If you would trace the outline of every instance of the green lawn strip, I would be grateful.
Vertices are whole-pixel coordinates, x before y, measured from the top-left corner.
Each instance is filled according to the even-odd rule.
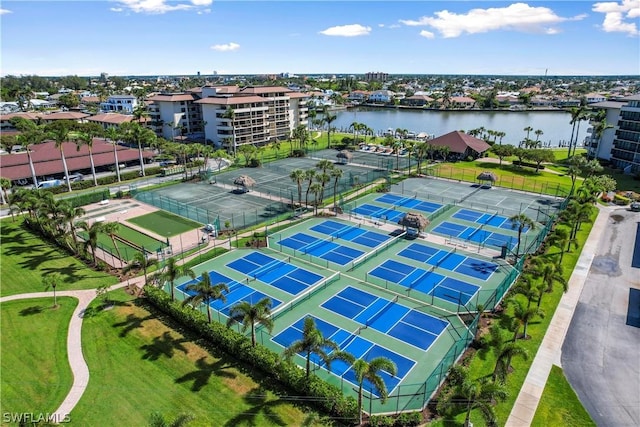
[[[561,426],[594,426],[596,425],[582,405],[573,389],[565,377],[562,369],[554,365],[547,380],[541,399],[532,423],[532,427]]]
[[[138,246],[143,247],[148,251],[154,251],[159,248],[166,246],[166,242],[161,241],[134,229],[124,224],[120,224],[119,229],[117,235],[128,241],[133,243]]]
[[[115,242],[118,249],[114,246],[113,241],[107,234],[99,234],[97,239],[99,248],[111,253],[114,257],[118,257],[118,250],[122,257],[125,261],[133,259],[136,252],[140,252],[138,249],[120,240],[116,239]],[[85,232],[79,232],[78,234],[84,239],[88,239],[88,234]]]
[[[535,169],[518,167],[518,166],[485,162],[479,161],[468,162],[444,163],[439,165],[434,168],[434,174],[439,177],[459,180],[471,182],[475,182],[478,175],[484,171],[491,171],[495,173],[498,179],[495,184],[498,186],[520,190],[555,195],[556,187],[568,194],[571,187],[571,181],[570,177],[542,171],[536,173]]]
[[[57,299],[59,307],[53,309],[53,298],[44,298],[10,301],[0,304],[2,333],[0,339],[0,365],[2,373],[0,383],[1,413],[52,413],[61,404],[71,387],[73,380],[67,356],[67,335],[69,322],[73,311],[77,305],[77,298],[61,297]]]
[[[519,357],[513,359],[512,363],[513,371],[509,374],[506,385],[508,393],[507,400],[496,405],[495,409],[498,419],[498,425],[504,425],[511,411],[531,365],[549,325],[558,304],[563,294],[560,285],[556,284],[552,293],[548,293],[543,296],[541,307],[546,315],[541,319],[536,317],[529,325],[527,333],[531,338],[524,340],[518,340],[529,353],[529,360],[524,360]],[[470,373],[472,378],[490,377],[495,365],[495,354],[490,351],[479,351],[474,354],[469,365]],[[583,224],[578,234],[579,249],[573,249],[570,253],[565,252],[562,263],[565,278],[568,280],[576,264],[587,237],[597,214],[593,214],[591,223]],[[514,334],[507,331],[506,326],[500,318],[490,319],[493,324],[500,324],[503,328],[503,335],[510,340]],[[475,426],[484,426],[485,422],[478,411],[473,411],[471,419]],[[551,248],[547,254],[541,256],[554,258],[559,257],[559,249]],[[464,413],[456,415],[455,420],[457,424],[445,424],[448,425],[462,425],[464,418]],[[429,425],[438,426],[445,425],[441,419]],[[525,303],[526,299],[521,295],[516,297]]]
[[[179,413],[194,414],[195,420],[188,426],[232,425],[301,425],[309,411],[278,399],[271,387],[263,388],[245,373],[252,370],[246,366],[238,367],[232,357],[209,354],[188,332],[175,330],[170,323],[164,324],[164,316],[136,305],[122,290],[111,292],[111,298],[117,302],[112,310],[98,311],[85,320],[83,328],[83,348],[91,374],[88,388],[71,415],[72,425],[147,425],[149,415],[156,410],[173,419]],[[274,381],[262,377],[263,385]]]
[[[1,296],[30,292],[39,292],[44,290],[42,284],[42,277],[47,274],[55,272],[60,273],[64,282],[57,290],[71,290],[95,288],[106,284],[111,285],[117,283],[117,279],[101,272],[94,271],[75,258],[68,255],[55,246],[44,241],[39,237],[21,226],[22,219],[13,220],[9,218],[0,221],[0,260],[1,266],[0,270]]]
[[[138,226],[153,232],[159,235],[164,236],[171,237],[194,229],[201,228],[203,224],[170,213],[165,211],[160,210],[154,212],[126,220]]]

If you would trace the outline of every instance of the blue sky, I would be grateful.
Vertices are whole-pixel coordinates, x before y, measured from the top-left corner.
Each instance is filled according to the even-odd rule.
[[[148,0],[109,1],[2,1],[0,8],[1,61],[0,74],[76,75],[97,75],[103,71],[113,75],[144,75],[203,74],[258,74],[289,72],[297,74],[357,74],[373,71],[419,74],[472,74],[543,75],[547,68],[550,75],[640,75],[640,0],[622,0],[598,2],[572,1],[493,1],[353,1],[274,1]]]

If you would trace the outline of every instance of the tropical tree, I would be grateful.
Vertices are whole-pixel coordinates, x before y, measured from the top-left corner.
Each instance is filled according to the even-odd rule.
[[[134,269],[142,268],[145,280],[145,285],[149,282],[147,274],[148,268],[159,263],[157,258],[149,257],[141,251],[135,251],[133,256],[126,267],[123,269],[123,273],[126,273],[131,270]]]
[[[543,162],[552,162],[556,159],[552,151],[548,149],[534,149],[530,150],[529,149],[528,158],[536,163],[536,168],[535,172],[537,173],[539,171],[540,167]]]
[[[79,217],[83,216],[86,212],[82,207],[75,207],[63,200],[59,204],[60,208],[60,212],[63,218],[63,220],[67,222],[68,226],[69,235],[71,236],[74,246],[73,250],[77,251],[78,246],[76,230],[76,221]]]
[[[334,202],[334,209],[336,217],[338,215],[337,200],[337,188],[339,180],[342,178],[343,174],[343,170],[339,168],[335,168],[331,170],[331,176],[334,180],[333,190]]]
[[[595,122],[593,125],[593,134],[596,139],[596,146],[594,151],[593,149],[594,157],[597,157],[598,150],[601,143],[604,132],[608,129],[613,128],[613,125],[609,124],[606,119],[606,110],[601,110],[592,116],[592,118]],[[587,153],[587,159],[590,159],[592,150],[590,149]]]
[[[223,292],[229,293],[229,287],[224,283],[219,283],[215,285],[212,285],[211,278],[208,272],[203,272],[201,275],[200,280],[186,286],[185,290],[195,292],[195,294],[188,297],[182,302],[182,305],[192,304],[194,306],[204,303],[207,308],[207,314],[209,323],[211,323],[210,303],[217,300],[224,302],[226,302],[226,297]]]
[[[290,172],[289,178],[296,183],[298,191],[298,204],[301,205],[302,185],[302,183],[305,177],[305,172],[300,169],[296,169]]]
[[[502,165],[502,162],[504,158],[513,155],[515,147],[514,146],[509,144],[504,144],[506,145],[495,145],[491,147],[491,151],[499,158],[499,165]]]
[[[124,265],[124,261],[118,245],[116,241],[116,237],[118,230],[119,232],[120,224],[117,222],[104,222],[102,226],[102,230],[101,231],[109,236],[115,249],[122,266]]]
[[[105,130],[104,135],[109,141],[112,145],[114,150],[114,163],[116,171],[117,179],[118,182],[121,182],[120,172],[119,165],[117,149],[118,145],[118,141],[120,137],[120,132],[118,128],[114,126],[111,126]]]
[[[520,213],[509,218],[511,222],[513,229],[517,229],[518,233],[517,240],[516,256],[516,260],[518,259],[520,252],[519,253],[520,247],[522,234],[526,227],[532,230],[536,228],[535,222],[530,218],[524,214]]]
[[[93,144],[94,138],[102,134],[102,129],[100,125],[96,123],[87,123],[81,125],[76,135],[75,139],[77,151],[79,151],[83,145],[87,146],[89,153],[90,162],[91,168],[94,184],[96,186],[98,185],[97,180],[94,161],[93,156]],[[67,175],[67,179],[69,178]]]
[[[251,329],[251,336],[252,346],[256,345],[255,325],[257,323],[263,326],[271,333],[274,324],[271,315],[271,308],[272,302],[270,298],[266,297],[254,304],[248,301],[241,301],[231,307],[227,324],[228,327],[237,322],[242,324],[241,331],[245,333],[247,329]]]
[[[319,175],[316,175],[316,181],[320,184],[321,188],[320,194],[319,196],[319,200],[322,201],[324,200],[324,194],[326,186],[331,180],[331,176],[327,173],[323,173]]]
[[[58,306],[57,303],[56,290],[57,286],[62,283],[62,276],[58,273],[54,272],[48,274],[44,276],[42,280],[45,291],[52,289],[53,291],[54,302],[53,306],[54,308]]]
[[[146,120],[150,115],[145,104],[144,103],[140,103],[132,110],[133,121],[141,125],[143,121],[146,123]]]
[[[330,136],[333,129],[331,125],[337,118],[337,115],[331,113],[326,105],[323,110],[323,123],[326,123],[327,127],[327,135],[328,147],[326,148],[331,148],[331,140]]]
[[[318,209],[320,202],[321,204],[322,198],[319,196],[321,195],[323,191],[323,187],[321,183],[317,182],[313,183],[310,187],[311,192],[314,194],[314,215],[318,215]]]
[[[45,129],[47,133],[55,142],[55,146],[60,152],[66,178],[69,177],[69,173],[64,152],[63,144],[69,140],[71,130],[73,123],[68,120],[58,120],[46,125]],[[72,191],[70,179],[67,179],[68,192]]]
[[[568,164],[567,173],[570,176],[572,184],[570,191],[570,195],[574,194],[576,181],[579,174],[581,174],[586,165],[587,162],[584,157],[580,156],[573,156],[568,160]]]
[[[363,400],[363,390],[365,380],[369,382],[376,391],[376,394],[381,397],[381,402],[385,403],[388,396],[388,391],[385,383],[379,372],[383,370],[392,375],[396,375],[397,368],[394,362],[387,358],[383,357],[377,357],[369,361],[361,359],[356,360],[353,364],[353,368],[358,386],[358,401],[359,423],[362,426]]]
[[[7,204],[9,199],[8,195],[8,191],[11,187],[12,186],[11,181],[10,179],[4,177],[0,177],[0,194],[1,204]]]
[[[318,355],[320,359],[326,366],[329,371],[332,359],[330,353],[339,351],[339,345],[331,340],[323,336],[322,332],[317,328],[313,317],[307,316],[304,321],[304,325],[301,338],[293,342],[284,350],[283,355],[285,358],[290,359],[295,355],[299,353],[303,353],[306,361],[306,377],[308,378],[310,374],[311,356],[314,353]]]
[[[494,325],[490,330],[491,341],[493,350],[496,356],[496,363],[492,375],[492,379],[494,382],[498,381],[502,384],[505,384],[510,368],[512,359],[515,357],[521,357],[525,360],[528,360],[528,351],[519,343],[511,341],[507,342],[501,333],[502,329]]]
[[[87,247],[91,250],[94,266],[97,266],[97,259],[95,251],[96,251],[98,243],[98,236],[100,232],[102,232],[103,227],[103,223],[95,221],[89,225],[86,221],[82,221],[77,224],[77,228],[85,230],[88,236],[85,242],[85,247]]]
[[[448,380],[451,388],[441,400],[438,404],[439,411],[448,412],[458,407],[463,408],[466,414],[464,424],[465,427],[470,427],[470,417],[472,410],[478,409],[486,422],[490,426],[497,426],[497,418],[493,406],[493,402],[504,401],[508,395],[506,390],[503,385],[490,381],[486,378],[472,379],[468,369],[459,365],[454,365],[450,370]]]
[[[570,123],[572,126],[572,130],[571,137],[569,143],[567,156],[570,158],[572,155],[572,150],[574,143],[574,135],[575,137],[575,144],[577,144],[579,129],[580,122],[586,118],[586,106],[581,105],[577,107],[573,107],[570,109],[571,117]],[[577,133],[576,130],[576,124],[577,126]]]
[[[309,202],[308,201],[308,196],[311,189],[312,184],[314,183],[314,179],[316,175],[316,171],[313,169],[309,169],[305,171],[305,179],[306,179],[308,183],[306,191],[305,199],[305,203],[308,207]]]
[[[195,274],[192,269],[184,265],[178,265],[176,258],[172,257],[168,259],[166,264],[162,272],[159,277],[160,282],[169,282],[171,291],[170,292],[172,302],[174,299],[174,293],[175,281],[180,277],[188,276],[192,279],[195,279]]]
[[[144,160],[142,152],[144,146],[148,145],[157,139],[154,132],[149,129],[142,127],[139,123],[133,122],[123,123],[120,126],[121,137],[126,141],[137,146],[139,153],[139,159],[141,171],[141,176],[145,176]]]
[[[568,291],[568,282],[564,277],[563,272],[563,268],[560,262],[554,262],[540,257],[536,257],[531,260],[531,274],[535,277],[541,279],[543,292],[550,293],[553,291],[555,282],[562,285],[564,294]],[[542,291],[538,298],[537,306],[540,307],[542,296]]]
[[[528,126],[523,129],[526,133],[525,141],[531,139],[529,138],[530,132],[531,132],[535,129],[532,128],[534,127]]]
[[[533,318],[537,316],[542,318],[546,317],[544,311],[538,307],[526,306],[520,301],[512,297],[506,304],[513,305],[513,317],[516,322],[515,324],[513,342],[517,341],[519,332],[521,325],[523,328],[523,338],[527,339],[527,331],[528,325]]]

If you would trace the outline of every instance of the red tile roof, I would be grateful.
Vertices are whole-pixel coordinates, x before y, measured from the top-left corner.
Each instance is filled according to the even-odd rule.
[[[192,101],[197,98],[192,94],[159,94],[161,95],[156,95],[152,97],[148,98],[148,100],[153,101],[175,102],[178,101]]]
[[[267,101],[265,98],[257,96],[235,96],[233,97],[212,97],[204,98],[194,102],[197,104],[203,104],[226,105],[234,105],[252,103],[263,103]]]
[[[76,120],[83,119],[90,116],[88,114],[77,112],[55,112],[57,113],[45,114],[41,115],[42,120]]]
[[[287,97],[288,96],[293,99],[304,98],[308,98],[311,96],[308,94],[297,92],[290,92],[292,93],[287,93]]]
[[[467,134],[459,131],[454,131],[436,138],[428,142],[429,144],[439,146],[448,146],[451,153],[465,153],[467,147],[479,153],[487,151],[490,147],[485,141]]]
[[[65,173],[59,150],[53,141],[31,146],[31,155],[34,165],[35,172],[38,177]],[[13,180],[31,178],[31,173],[26,152],[11,154],[5,154],[0,157],[0,176]],[[91,169],[87,146],[82,146],[78,151],[75,143],[65,142],[63,147],[69,172]],[[95,138],[93,145],[93,159],[96,167],[114,164],[113,146],[101,139]],[[139,160],[139,154],[137,149],[132,149],[117,145],[118,155],[118,161],[122,163]],[[153,152],[143,151],[143,157],[148,158],[153,157]]]
[[[246,87],[239,92],[243,93],[260,94],[279,93],[286,92],[291,92],[293,91],[285,87],[269,86],[259,86],[255,87]]]
[[[38,113],[24,112],[15,112],[17,113],[12,113],[1,115],[0,116],[0,121],[7,121],[15,117],[19,117],[30,120],[36,120],[42,115]]]
[[[127,115],[115,113],[107,113],[103,114],[98,114],[87,118],[88,121],[92,121],[102,123],[115,124],[119,124],[128,122],[132,121],[134,117],[131,115]]]

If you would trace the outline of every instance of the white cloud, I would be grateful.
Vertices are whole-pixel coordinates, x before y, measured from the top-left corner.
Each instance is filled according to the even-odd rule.
[[[620,2],[603,2],[594,4],[592,10],[595,12],[604,13],[605,15],[602,25],[603,32],[621,32],[636,36],[640,35],[640,31],[637,26],[636,22],[629,21],[640,17],[640,0],[623,0]]]
[[[435,38],[435,34],[431,32],[426,30],[422,30],[419,34],[420,34],[420,36],[430,39],[431,39]]]
[[[214,50],[222,52],[234,51],[240,48],[240,45],[236,43],[232,42],[229,42],[231,43],[212,45],[210,49]]]
[[[383,23],[379,24],[378,25],[379,28],[384,28],[385,26],[385,24],[381,24]]]
[[[356,36],[368,35],[371,31],[371,27],[366,27],[359,24],[349,24],[351,25],[336,26],[325,29],[327,30],[320,31],[320,34],[331,36],[353,37]]]
[[[567,21],[584,19],[585,15],[580,15],[569,18],[559,16],[552,10],[546,7],[532,7],[524,3],[515,3],[506,7],[482,9],[471,9],[467,14],[458,14],[444,10],[436,12],[434,17],[425,16],[417,20],[400,20],[400,22],[408,26],[430,26],[437,30],[443,37],[448,38],[458,37],[465,33],[474,34],[498,30],[508,30],[535,33],[554,34],[559,31],[554,25]]]
[[[211,9],[204,9],[202,10],[197,12],[198,15],[208,14],[211,13]]]
[[[121,12],[125,9],[121,8],[117,7],[117,9],[115,6],[114,8],[110,8],[110,11],[115,12]]]
[[[5,9],[0,9],[0,15],[3,15],[12,13],[12,11]]]
[[[170,0],[117,0],[118,4],[123,7],[111,8],[112,11],[117,12],[122,11],[124,8],[135,13],[158,14],[163,14],[169,12],[184,10],[198,10],[205,6],[209,6],[212,2],[212,0],[190,0],[185,3],[181,3],[169,4]]]

